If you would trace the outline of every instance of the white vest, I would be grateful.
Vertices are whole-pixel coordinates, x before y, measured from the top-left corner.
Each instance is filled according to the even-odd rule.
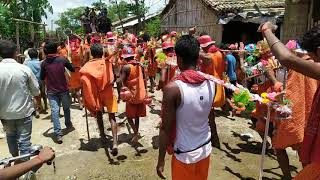
[[[206,144],[211,138],[211,131],[209,126],[208,117],[210,113],[214,99],[215,95],[215,83],[208,80],[199,85],[194,85],[185,83],[179,80],[174,82],[179,86],[181,97],[181,103],[176,112],[176,140],[174,146],[175,152],[178,149],[183,152],[193,150],[193,151],[179,154],[175,153],[175,157],[180,161],[187,164],[196,163],[206,158],[211,154],[212,148],[210,142]]]

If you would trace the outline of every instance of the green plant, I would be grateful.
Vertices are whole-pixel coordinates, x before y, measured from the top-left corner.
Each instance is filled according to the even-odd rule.
[[[160,35],[161,31],[161,20],[159,16],[156,17],[148,23],[146,25],[145,30],[150,36],[157,37]]]

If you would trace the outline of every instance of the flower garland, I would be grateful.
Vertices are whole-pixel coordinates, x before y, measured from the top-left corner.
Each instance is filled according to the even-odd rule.
[[[284,99],[277,99],[278,95],[281,95],[275,92],[271,93],[267,94],[268,93],[263,93],[262,96],[255,94],[251,93],[248,89],[239,84],[236,86],[230,83],[223,80],[218,79],[210,75],[204,74],[203,75],[211,81],[215,82],[217,84],[221,85],[226,88],[232,90],[234,93],[234,98],[235,96],[234,102],[240,106],[245,107],[247,111],[253,111],[254,109],[252,102],[256,101],[262,104],[267,104],[265,105],[272,106],[275,110],[275,111],[285,119],[284,117],[288,117],[291,116],[292,112],[291,108],[289,106],[290,102],[288,100]]]

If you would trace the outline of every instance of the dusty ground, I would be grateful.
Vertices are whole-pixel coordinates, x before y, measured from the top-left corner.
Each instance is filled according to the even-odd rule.
[[[69,133],[64,136],[64,143],[60,145],[53,142],[53,133],[52,124],[50,121],[50,115],[42,115],[40,119],[33,119],[33,127],[32,142],[35,144],[40,144],[53,147],[56,152],[56,171],[55,173],[52,166],[43,166],[39,171],[37,175],[38,179],[43,180],[53,180],[76,179],[87,180],[95,179],[118,180],[153,180],[158,179],[155,170],[158,153],[157,147],[158,135],[158,130],[156,127],[159,121],[161,92],[156,92],[152,106],[148,108],[148,117],[141,120],[140,131],[143,137],[140,141],[142,146],[137,149],[132,148],[129,144],[131,136],[127,128],[124,113],[124,102],[119,105],[119,113],[117,115],[117,120],[120,126],[119,131],[119,155],[113,158],[104,147],[100,143],[95,120],[89,116],[89,123],[91,139],[88,141],[86,130],[86,123],[83,111],[78,110],[76,105],[72,107],[72,120],[76,129],[75,131]],[[251,129],[251,121],[243,118],[236,118],[217,116],[216,120],[221,143],[222,150],[214,149],[212,155],[209,179],[222,180],[245,179],[257,179],[259,174],[258,167],[259,169],[261,146],[261,140],[257,133]],[[281,179],[281,172],[276,161],[274,156],[269,152],[265,162],[265,179]],[[289,151],[292,168],[294,174],[301,169],[297,156],[293,151]],[[1,157],[5,157],[9,156],[7,145],[5,139],[0,139],[0,146]],[[170,179],[170,157],[167,156],[165,175]],[[240,136],[244,133],[249,133],[254,136],[250,140]],[[106,128],[110,127],[106,114],[105,117]],[[109,128],[107,134],[111,135]],[[222,114],[218,110],[217,115]],[[63,117],[60,122],[64,122]]]

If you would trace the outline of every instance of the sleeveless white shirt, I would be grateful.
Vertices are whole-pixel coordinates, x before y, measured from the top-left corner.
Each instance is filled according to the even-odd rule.
[[[215,95],[215,83],[208,80],[199,85],[194,85],[185,83],[179,80],[175,81],[175,82],[179,87],[181,95],[181,103],[177,110],[176,115],[176,138],[174,146],[175,152],[178,148],[181,151],[187,153],[181,153],[179,154],[175,153],[175,157],[180,161],[187,164],[196,163],[208,157],[211,153],[212,149],[211,142],[207,143],[211,138],[211,131],[209,125],[209,121],[208,117],[210,113],[214,99]],[[190,152],[186,152],[186,151],[194,150]]]

